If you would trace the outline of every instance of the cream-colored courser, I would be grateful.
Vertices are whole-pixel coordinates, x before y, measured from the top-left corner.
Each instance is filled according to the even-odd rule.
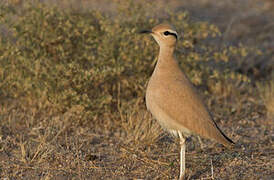
[[[185,172],[185,139],[192,134],[215,140],[220,143],[226,146],[231,146],[234,144],[219,128],[212,118],[199,97],[190,81],[181,70],[174,56],[174,51],[178,37],[177,33],[171,25],[165,24],[159,24],[151,30],[145,30],[140,33],[150,33],[160,46],[160,50],[157,64],[147,86],[146,95],[146,104],[148,109],[161,125],[165,129],[175,136],[180,138],[181,149],[180,158],[180,179],[183,179]]]

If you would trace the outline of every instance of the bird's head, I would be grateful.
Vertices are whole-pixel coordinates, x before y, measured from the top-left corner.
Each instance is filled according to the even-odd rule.
[[[139,33],[144,33],[151,34],[156,41],[159,45],[161,47],[165,46],[174,47],[178,38],[178,34],[177,33],[171,25],[167,24],[160,24],[149,30],[144,30]]]

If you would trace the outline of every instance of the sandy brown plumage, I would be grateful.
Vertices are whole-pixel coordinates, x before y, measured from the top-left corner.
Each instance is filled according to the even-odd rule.
[[[232,141],[230,140],[222,133],[213,120],[197,94],[195,89],[188,79],[180,69],[176,60],[173,56],[166,58],[160,56],[154,72],[150,80],[149,81],[146,93],[146,102],[148,108],[156,119],[158,119],[165,129],[170,130],[182,131],[185,136],[192,134],[200,135],[206,138],[213,139],[222,144],[228,146],[232,145]],[[169,120],[161,118],[162,113],[169,117]],[[159,115],[159,110],[161,112]]]
[[[173,27],[167,24],[159,24],[151,30],[141,31],[144,33],[150,33],[159,45],[160,49],[158,60],[153,73],[149,81],[146,92],[146,104],[148,109],[152,114],[164,128],[176,136],[179,136],[181,141],[181,167],[180,178],[184,177],[185,166],[182,165],[182,160],[184,160],[185,144],[185,138],[192,134],[199,135],[209,139],[213,139],[226,146],[231,146],[234,144],[220,129],[214,121],[201,100],[192,84],[186,76],[181,70],[173,54],[178,36]]]

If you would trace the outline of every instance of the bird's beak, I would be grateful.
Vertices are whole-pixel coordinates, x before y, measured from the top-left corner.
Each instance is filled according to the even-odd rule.
[[[150,30],[143,30],[138,33],[143,34],[149,34],[153,32]]]

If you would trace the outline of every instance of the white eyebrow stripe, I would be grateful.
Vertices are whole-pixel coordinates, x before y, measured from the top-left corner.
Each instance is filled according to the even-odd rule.
[[[178,35],[177,32],[170,29],[168,30],[166,31],[168,31],[177,35]]]

